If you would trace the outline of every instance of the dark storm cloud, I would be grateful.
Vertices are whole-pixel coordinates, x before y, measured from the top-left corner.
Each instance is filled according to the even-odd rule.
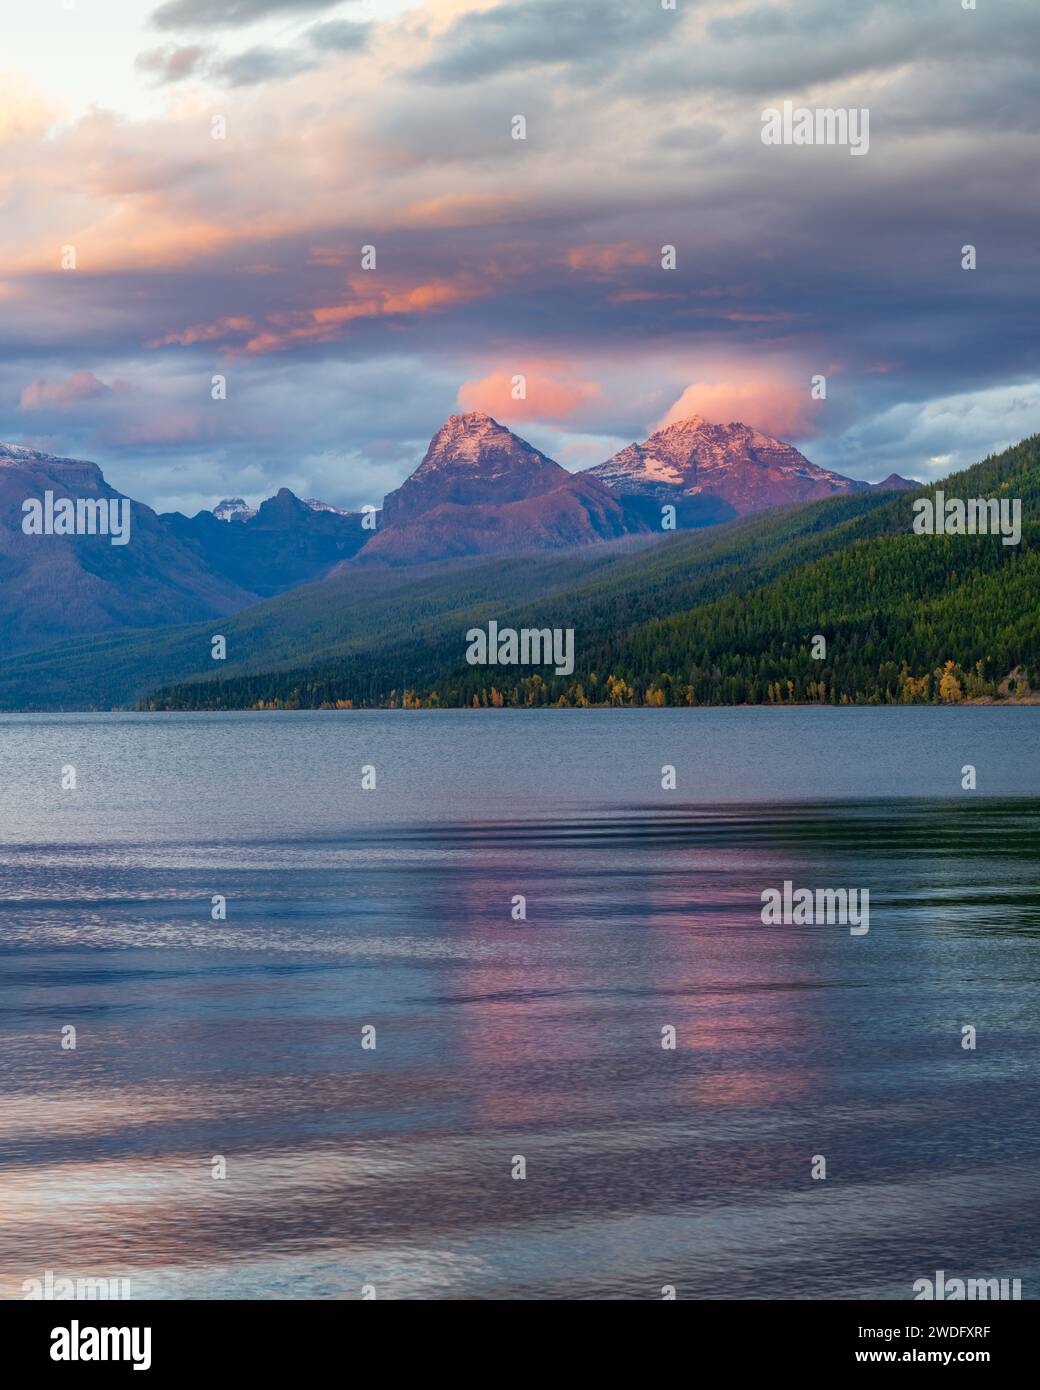
[[[301,16],[335,8],[341,0],[168,0],[152,14],[151,23],[157,28],[166,30],[187,29],[211,29],[236,27],[274,16]]]

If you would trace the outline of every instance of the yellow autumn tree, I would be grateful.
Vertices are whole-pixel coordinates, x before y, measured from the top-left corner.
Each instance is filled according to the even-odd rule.
[[[964,698],[964,693],[956,672],[955,664],[952,660],[946,662],[940,678],[940,696],[943,701],[949,703],[955,703],[962,702]]]
[[[607,685],[609,693],[609,703],[614,706],[619,706],[631,701],[633,693],[632,689],[622,678],[609,675],[607,679]]]

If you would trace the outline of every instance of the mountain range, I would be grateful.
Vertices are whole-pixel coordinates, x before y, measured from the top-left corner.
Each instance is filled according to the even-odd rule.
[[[189,519],[179,513],[165,513],[159,518],[192,554],[200,565],[251,594],[252,599],[270,596],[321,576],[338,563],[356,554],[371,534],[362,527],[363,514],[342,512],[323,504],[317,507],[296,497],[289,489],[283,488],[248,515],[237,514],[221,521],[215,512],[202,511]]]
[[[486,414],[476,411],[451,417],[434,436],[421,464],[405,482],[385,498],[378,530],[358,558],[365,562],[414,563],[459,556],[564,548],[662,530],[663,504],[673,505],[677,529],[716,524],[740,514],[845,493],[870,491],[873,486],[812,465],[799,451],[744,424],[712,425],[696,415],[652,434],[643,444],[632,444],[605,463],[572,474]],[[889,490],[914,488],[920,484],[893,475],[877,488]]]
[[[117,499],[96,464],[0,443],[0,576],[4,581],[0,639],[9,654],[48,646],[75,636],[186,623],[224,616],[333,572],[338,565],[382,569],[483,556],[566,550],[639,536],[661,539],[663,507],[671,504],[677,529],[718,524],[738,515],[823,497],[871,491],[871,486],[815,466],[793,447],[742,424],[712,425],[696,416],[669,426],[591,469],[573,474],[481,411],[455,415],[437,431],[416,471],[385,498],[381,514],[350,513],[315,499],[301,500],[285,487],[254,510],[241,498],[229,498],[191,517],[132,504],[132,542],[116,547],[100,536],[25,536],[21,529],[23,501],[45,495]],[[877,487],[892,489],[918,486],[894,476]]]
[[[1040,687],[1040,523],[1040,441],[1040,435],[918,492],[848,488],[821,499],[745,513],[719,525],[665,534],[643,530],[593,544],[506,555],[474,555],[398,565],[343,560],[319,578],[212,620],[85,636],[0,660],[0,709],[73,709],[141,706],[154,709],[505,704],[700,704],[806,700],[830,703],[1025,698]],[[464,660],[464,633],[493,619],[503,625],[574,628],[576,661],[572,674],[471,666]],[[915,535],[913,502],[939,489],[951,496],[1014,497],[1023,503],[1021,544],[1005,547],[998,536]],[[210,640],[217,631],[226,638],[227,660],[214,663]],[[815,637],[826,638],[826,654],[814,655]],[[243,523],[213,522],[229,530]]]
[[[237,659],[215,676],[186,631],[177,660],[192,674],[141,696],[146,709],[194,709],[389,706],[703,705],[749,703],[920,703],[1038,699],[1040,687],[1040,435],[916,493],[855,489],[814,502],[752,512],[713,528],[652,538],[643,535],[540,557],[533,567],[527,557],[487,558],[407,572],[410,582],[359,591],[350,567],[229,621],[229,641]],[[467,664],[466,633],[493,620],[501,626],[573,630],[575,659],[572,671]],[[916,534],[913,502],[940,489],[948,496],[1017,498],[1023,515],[1020,544],[1007,546],[1000,535]],[[144,651],[128,657],[139,681]]]

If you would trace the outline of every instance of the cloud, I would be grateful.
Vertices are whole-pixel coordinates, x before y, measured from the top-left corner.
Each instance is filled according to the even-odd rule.
[[[820,403],[810,400],[808,379],[802,385],[780,378],[751,378],[713,383],[700,382],[689,385],[655,428],[659,428],[697,414],[714,424],[744,423],[782,440],[803,439],[815,434]]]
[[[93,398],[107,395],[113,388],[107,386],[89,371],[76,371],[64,381],[35,380],[22,390],[19,400],[19,408],[24,411],[65,411]]]
[[[170,44],[140,53],[135,64],[142,71],[152,76],[158,84],[181,82],[197,73],[208,55],[208,50],[202,46]]]
[[[342,20],[333,20],[319,23],[306,30],[304,37],[314,48],[339,52],[350,52],[359,51],[365,47],[372,33],[374,27],[371,23]]]
[[[528,0],[523,4],[508,3],[460,16],[441,37],[437,54],[419,69],[420,75],[434,81],[472,83],[513,70],[542,65],[572,65],[596,70],[611,66],[619,55],[673,38],[675,17],[656,5],[634,6],[627,0],[541,0]]]
[[[1008,383],[1040,380],[1035,242],[1040,187],[1032,172],[1040,110],[1026,94],[1040,7],[1017,0],[967,13],[943,0],[911,5],[707,0],[663,12],[657,4],[490,4],[488,0],[429,0],[354,27],[331,5],[177,3],[164,5],[138,80],[156,85],[133,115],[116,110],[99,77],[95,109],[75,121],[62,114],[62,87],[0,82],[0,412],[53,438],[58,451],[94,449],[134,495],[176,496],[181,465],[188,498],[220,467],[220,491],[248,491],[334,459],[351,471],[330,501],[360,501],[399,481],[460,394],[494,402],[516,370],[531,378],[524,420],[557,457],[639,438],[696,383],[683,408],[742,419],[788,437],[813,439],[809,457],[858,476],[916,469],[916,462],[1003,440],[1009,428],[1028,434],[1040,427],[1035,393],[1013,410]],[[870,105],[870,155],[853,161],[840,149],[763,147],[759,112],[776,94],[831,106]],[[99,396],[19,413],[24,383],[61,381],[84,369],[99,381],[132,380],[134,397]],[[176,412],[194,420],[221,364],[232,366],[230,401],[203,416],[206,446],[174,441]],[[928,404],[994,393],[986,408],[927,419]],[[828,400],[813,412],[808,377],[828,374]],[[961,271],[960,246],[979,246],[979,270]],[[359,269],[364,244],[377,246],[379,273]],[[62,246],[77,246],[78,271],[59,271]],[[510,139],[510,117],[528,115],[528,140]],[[213,113],[227,113],[227,140],[211,139]],[[661,245],[677,247],[677,269],[661,268]]]
[[[646,243],[625,242],[612,245],[589,245],[574,247],[567,252],[566,263],[573,270],[591,272],[603,277],[613,277],[624,267],[660,263],[661,251]]]
[[[275,16],[299,16],[335,8],[340,0],[168,0],[151,15],[151,25],[160,29],[169,30],[185,28],[204,29],[228,28],[246,25]]]
[[[140,53],[136,64],[139,70],[153,77],[156,85],[171,85],[193,78],[231,87],[244,87],[287,79],[313,69],[324,56],[362,51],[368,42],[373,25],[346,21],[331,21],[313,26],[303,34],[307,48],[255,45],[231,56],[201,45],[180,45],[173,43]]]
[[[524,209],[523,201],[519,194],[491,194],[469,192],[439,195],[410,205],[406,210],[406,217],[411,225],[438,228],[489,226],[522,221]]]
[[[494,372],[480,379],[464,382],[458,393],[458,405],[464,411],[481,410],[499,419],[528,420],[557,423],[572,420],[587,413],[589,407],[600,400],[602,393],[599,383],[575,379],[564,367],[548,374],[556,364],[548,363],[541,368],[521,363],[515,372],[504,370]],[[525,395],[519,399],[515,398],[517,376],[522,376]]]
[[[227,400],[211,400],[209,373],[183,363],[174,371],[154,358],[110,364],[104,379],[124,373],[132,379],[133,391],[117,391],[91,402],[90,414],[26,417],[32,433],[2,425],[2,403],[12,395],[8,372],[0,363],[0,437],[65,456],[97,460],[113,487],[162,511],[183,510],[189,515],[227,495],[242,495],[256,503],[286,485],[302,497],[314,496],[354,510],[366,503],[376,504],[420,462],[435,428],[451,413],[459,376],[457,367],[442,367],[405,356],[385,356],[378,361],[350,364],[313,362],[303,392],[293,363],[256,359],[250,371],[231,374]]]
[[[626,78],[631,88],[664,92],[690,88],[717,93],[741,93],[761,98],[802,92],[828,85],[849,88],[880,77],[885,87],[902,76],[916,90],[924,72],[932,69],[940,78],[945,99],[936,115],[945,122],[956,118],[956,101],[950,101],[949,66],[962,63],[969,77],[979,62],[996,59],[1005,69],[1004,76],[1026,64],[1040,41],[1040,12],[1032,0],[1006,0],[1001,6],[968,14],[944,0],[915,0],[914,5],[864,4],[859,0],[771,1],[703,9],[685,44],[673,44],[667,50],[638,54]]]
[[[170,333],[148,341],[145,346],[151,348],[175,345],[189,347],[202,343],[227,343],[235,339],[252,336],[257,331],[257,322],[249,317],[225,316],[213,322],[192,325],[182,331]]]
[[[0,146],[21,144],[40,140],[58,116],[58,106],[39,85],[23,74],[0,71]],[[0,194],[3,190],[3,179],[0,173]]]
[[[268,46],[256,46],[214,64],[211,69],[211,75],[219,82],[225,82],[233,87],[249,86],[295,76],[312,68],[314,61],[291,49],[279,49]]]
[[[872,481],[881,480],[893,471],[926,481],[938,480],[960,470],[1040,430],[1040,379],[1010,385],[913,402],[901,402],[856,421],[842,434],[813,445],[813,462]]]
[[[480,295],[483,287],[471,276],[461,275],[454,279],[445,278],[413,283],[403,276],[382,280],[360,274],[348,280],[353,299],[293,312],[269,315],[264,328],[249,338],[245,345],[246,353],[265,354],[284,350],[294,344],[334,342],[341,337],[353,322],[391,317],[436,314]]]

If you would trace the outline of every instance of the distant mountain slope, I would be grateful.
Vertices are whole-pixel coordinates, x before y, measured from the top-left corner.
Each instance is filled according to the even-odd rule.
[[[472,606],[378,643],[357,642],[312,663],[281,661],[275,670],[190,682],[155,693],[148,703],[155,708],[224,708],[279,703],[292,707],[349,701],[358,704],[403,703],[468,704],[501,698],[508,703],[732,703],[782,700],[889,701],[1007,695],[1009,674],[1040,687],[1040,510],[1040,439],[1039,435],[938,485],[954,497],[1007,496],[1023,501],[1022,544],[1004,547],[999,536],[917,536],[912,533],[912,494],[856,492],[786,512],[765,512],[707,532],[672,536],[540,598]],[[575,628],[578,663],[572,676],[465,664],[464,628],[492,617],[504,625]],[[827,638],[827,657],[814,660],[810,646],[816,633]]]
[[[883,491],[911,491],[920,490],[924,485],[919,481],[905,478],[895,473],[891,473],[882,481],[868,485],[872,490]]]
[[[494,503],[440,503],[410,522],[390,524],[373,536],[358,557],[358,563],[412,564],[453,557],[547,551],[588,545],[652,529],[637,513],[626,511],[620,500],[595,480],[561,470],[553,487],[523,499]]]
[[[362,528],[362,513],[345,513],[322,505],[319,509],[299,499],[285,487],[248,516],[238,512],[221,521],[213,512],[202,511],[190,519],[177,512],[161,516],[171,533],[195,554],[201,564],[262,598],[315,579],[358,551],[372,533]]]
[[[130,506],[130,543],[114,546],[107,535],[25,535],[22,529],[24,500],[52,492],[56,498],[113,499],[121,496],[106,483],[96,463],[56,457],[16,446],[0,444],[0,643],[7,654],[47,645],[81,633],[185,622],[242,608],[255,600],[255,594],[230,575],[214,572],[196,552],[175,536],[153,510],[137,501]]]
[[[254,512],[238,499],[227,499],[217,508],[228,520],[206,510],[191,518],[175,513],[159,515],[142,503],[130,499],[129,542],[114,546],[107,535],[27,535],[23,530],[23,501],[33,498],[110,499],[120,498],[94,462],[53,456],[16,445],[0,444],[0,642],[7,654],[42,648],[82,635],[175,624],[219,617],[322,575],[356,552],[372,533],[361,528],[362,515],[308,505],[284,488]]]
[[[408,650],[407,663],[420,658],[422,649],[457,628],[470,611],[492,611],[573,585],[583,577],[625,562],[648,538],[634,537],[615,543],[546,555],[533,567],[527,557],[485,557],[404,568],[350,567],[216,621],[149,631],[126,632],[66,642],[46,650],[0,661],[0,709],[103,709],[129,705],[157,686],[191,676],[233,678],[244,671],[264,671],[274,664],[339,658],[369,652]],[[211,656],[211,637],[218,632],[227,638],[227,660],[218,666]]]
[[[590,631],[626,631],[634,625],[730,593],[744,593],[796,565],[840,547],[886,499],[873,495],[857,495],[799,508],[747,517],[710,531],[627,538],[623,541],[540,556],[536,566],[526,557],[488,558],[384,570],[347,566],[322,581],[296,589],[213,624],[84,640],[0,663],[0,708],[105,708],[130,703],[162,685],[184,679],[213,680],[216,667],[210,656],[210,637],[216,630],[227,636],[229,659],[218,668],[220,692],[213,704],[274,698],[273,669],[320,691],[332,680],[354,691],[341,698],[377,699],[390,670],[390,688],[418,688],[443,673],[445,659],[457,662],[460,634],[473,624],[513,614],[517,620],[566,624],[576,611]],[[211,698],[193,685],[193,698]]]

